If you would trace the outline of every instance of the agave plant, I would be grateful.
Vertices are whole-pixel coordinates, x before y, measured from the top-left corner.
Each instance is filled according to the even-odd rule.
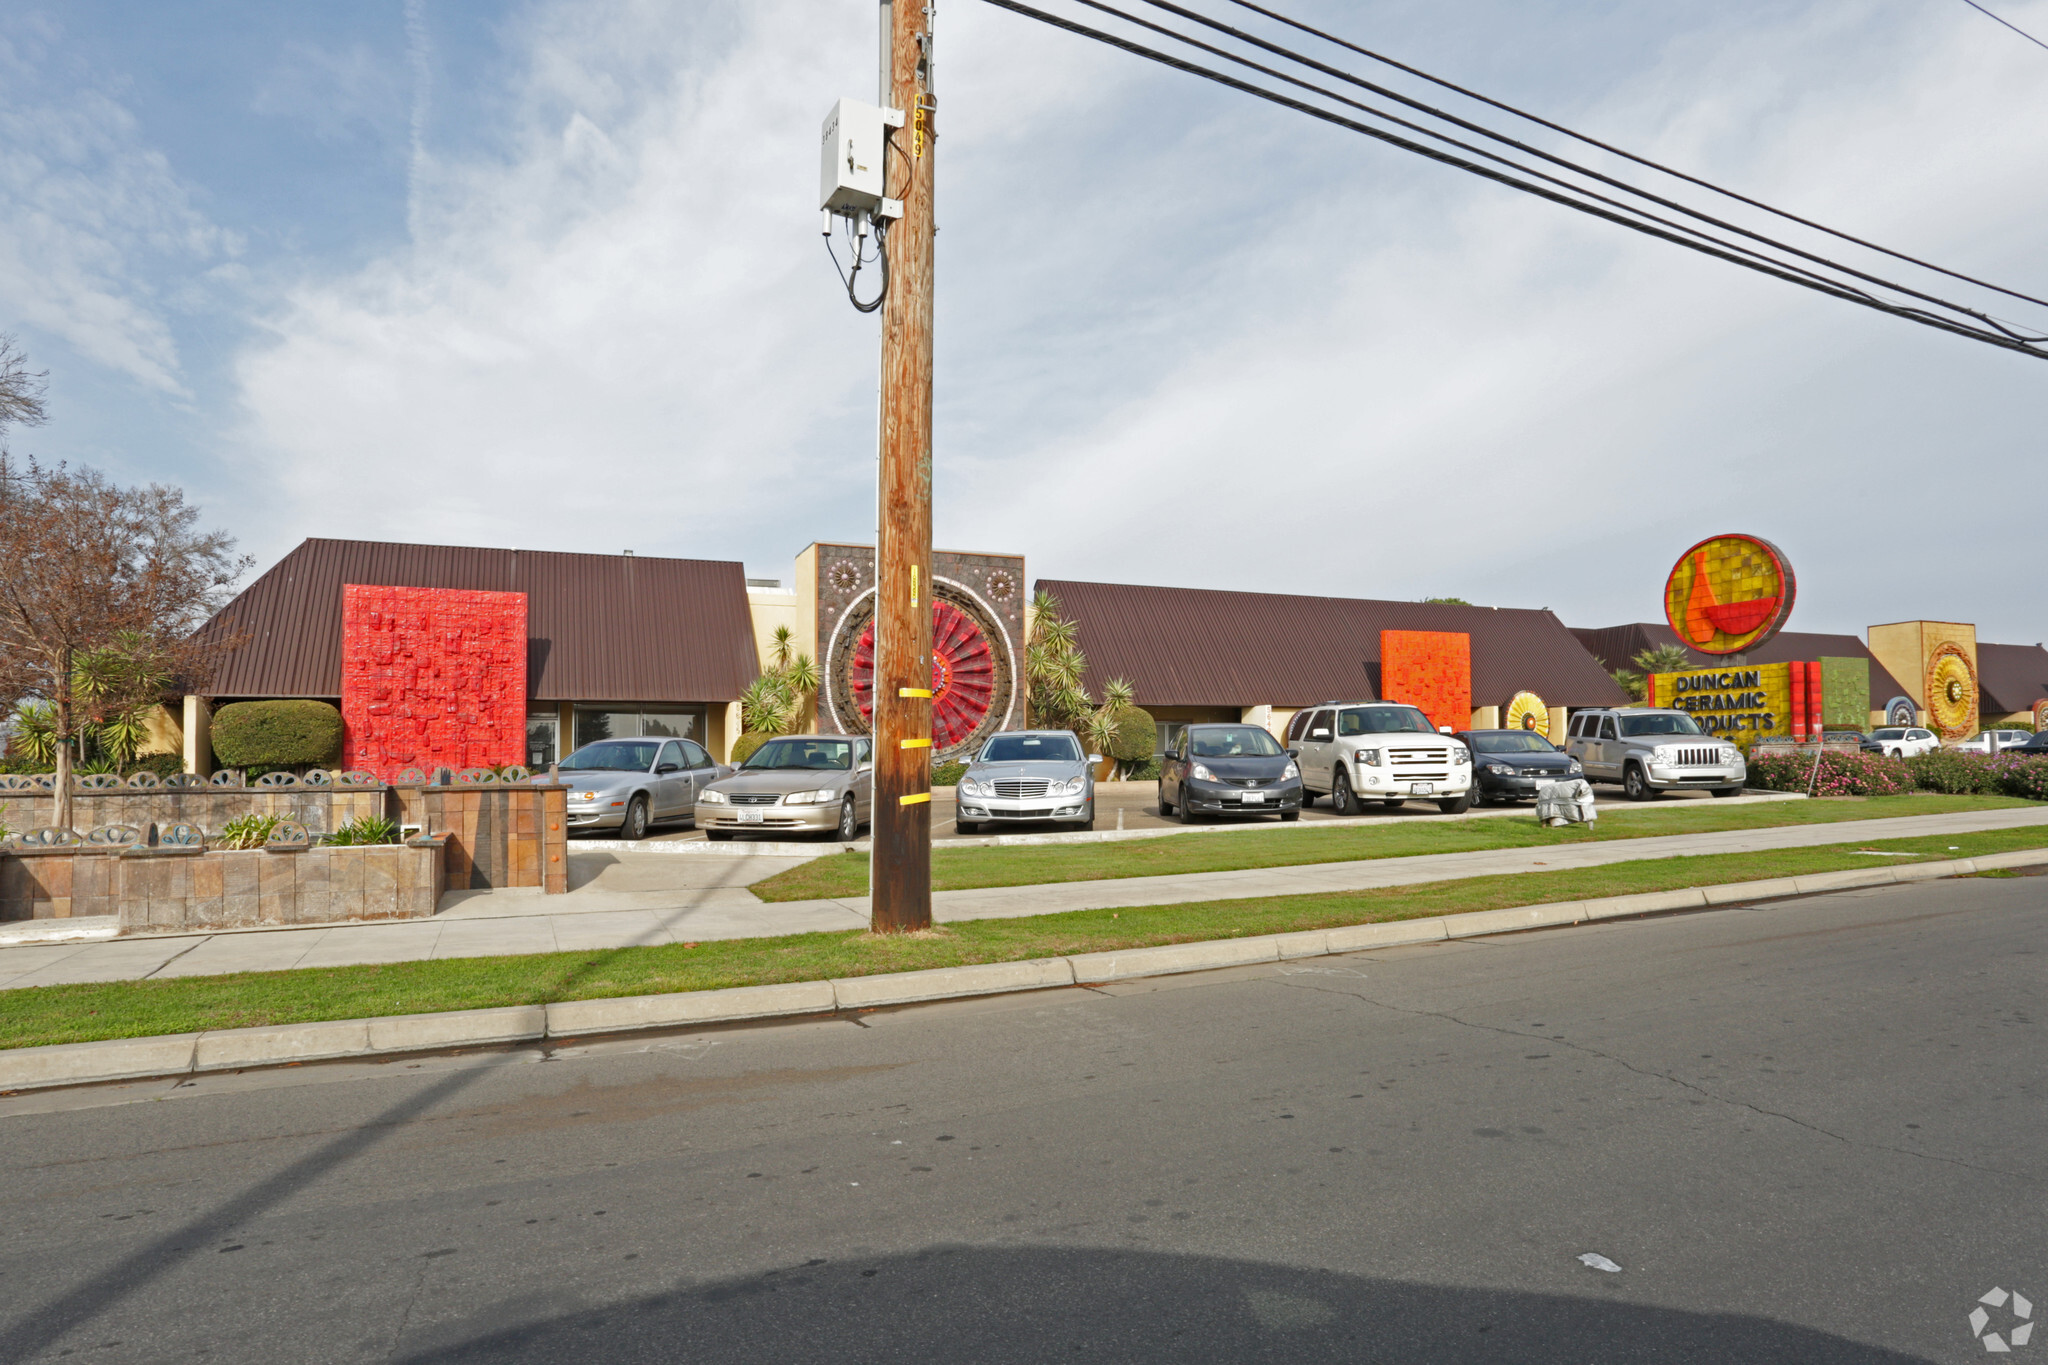
[[[1631,661],[1644,674],[1669,673],[1683,671],[1694,667],[1692,656],[1682,647],[1675,645],[1661,645],[1638,652]]]
[[[740,699],[743,727],[750,732],[769,734],[784,734],[791,722],[795,708],[794,701],[784,680],[774,672],[759,677],[742,692]]]

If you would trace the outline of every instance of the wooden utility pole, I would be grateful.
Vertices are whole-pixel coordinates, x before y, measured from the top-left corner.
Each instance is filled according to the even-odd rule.
[[[875,689],[874,714],[875,749],[871,928],[876,932],[906,932],[930,927],[932,609],[931,542],[935,104],[931,91],[931,9],[915,0],[881,3],[882,105],[905,111],[904,126],[891,131],[884,193],[902,202],[903,214],[887,229],[888,283],[882,313]]]

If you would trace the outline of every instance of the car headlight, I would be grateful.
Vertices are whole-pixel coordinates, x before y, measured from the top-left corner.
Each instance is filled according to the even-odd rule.
[[[1509,766],[1497,763],[1489,763],[1483,766],[1485,772],[1499,776],[1508,776],[1513,775],[1513,769]]]
[[[1213,773],[1202,764],[1196,763],[1191,767],[1189,775],[1193,779],[1203,781],[1217,781]]]
[[[1461,748],[1453,754],[1453,766],[1466,766],[1472,762],[1470,751]]]
[[[1369,766],[1379,766],[1381,762],[1381,750],[1362,748],[1356,752],[1357,761],[1362,765]]]
[[[1291,760],[1284,768],[1280,776],[1280,781],[1286,781],[1295,779],[1299,777],[1299,767]]]
[[[729,804],[729,799],[724,792],[714,789],[707,789],[699,793],[697,799],[699,803],[714,804]]]
[[[1048,795],[1057,796],[1078,795],[1084,790],[1085,780],[1079,776],[1068,780],[1051,782],[1048,786]]]
[[[963,777],[957,785],[956,794],[961,795],[980,797],[985,797],[993,795],[991,787],[974,779]]]
[[[1577,759],[1573,759],[1568,762],[1566,772],[1569,774],[1579,774],[1583,772],[1582,764]]]
[[[818,789],[787,794],[783,799],[784,805],[814,805],[831,803],[837,799],[838,793],[833,789]]]

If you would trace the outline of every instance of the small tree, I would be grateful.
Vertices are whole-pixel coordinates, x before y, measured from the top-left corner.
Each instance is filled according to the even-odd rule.
[[[72,823],[71,781],[74,753],[83,725],[98,725],[161,701],[174,684],[189,690],[204,684],[214,655],[237,642],[219,637],[195,639],[197,629],[226,603],[230,586],[253,562],[233,555],[230,536],[197,529],[199,510],[186,504],[181,490],[159,484],[122,489],[96,470],[14,463],[0,454],[0,705],[9,710],[35,700],[49,707],[55,762],[56,825],[67,829]]]
[[[1078,645],[1078,623],[1063,618],[1057,597],[1041,590],[1033,600],[1033,628],[1025,652],[1028,709],[1033,726],[1085,731],[1086,720],[1094,705],[1083,684],[1087,660]]]
[[[771,648],[774,664],[743,691],[740,698],[743,731],[750,734],[771,735],[791,733],[810,715],[820,683],[819,672],[810,656],[794,650],[794,638],[788,626],[777,626]]]

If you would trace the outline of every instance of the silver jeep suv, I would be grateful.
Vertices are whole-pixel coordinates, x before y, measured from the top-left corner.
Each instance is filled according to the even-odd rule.
[[[1704,787],[1719,798],[1740,795],[1746,781],[1746,761],[1734,744],[1702,732],[1693,716],[1683,711],[1640,708],[1590,709],[1572,714],[1565,751],[1580,762],[1588,780],[1620,783],[1630,800],[1650,800],[1660,791]]]
[[[1332,701],[1298,712],[1288,726],[1288,742],[1300,768],[1304,807],[1326,792],[1339,814],[1358,815],[1364,801],[1377,801],[1392,809],[1412,798],[1432,799],[1444,813],[1462,813],[1470,808],[1475,791],[1471,753],[1462,742],[1439,730],[1418,707],[1397,703]]]

